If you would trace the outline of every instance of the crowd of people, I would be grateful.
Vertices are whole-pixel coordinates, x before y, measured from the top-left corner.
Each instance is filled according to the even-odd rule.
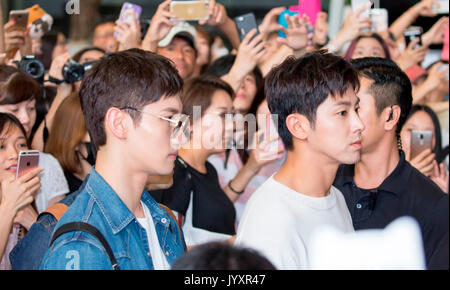
[[[285,13],[288,7],[276,7],[269,11],[258,26],[242,36],[223,5],[214,0],[208,2],[208,20],[180,21],[170,10],[171,0],[165,0],[159,6],[143,36],[137,13],[131,13],[130,19],[97,24],[91,45],[71,55],[64,34],[51,30],[38,39],[30,37],[28,30],[17,30],[11,20],[3,26],[4,50],[0,57],[0,269],[121,269],[236,270],[311,269],[315,232],[324,225],[346,234],[383,229],[405,215],[413,218],[421,239],[420,247],[407,254],[418,258],[422,269],[448,269],[449,229],[449,128],[441,116],[449,112],[448,16],[443,16],[417,39],[407,44],[403,33],[420,17],[436,17],[434,0],[423,0],[409,8],[385,30],[374,32],[371,19],[364,14],[372,3],[348,13],[338,33],[329,39],[327,12],[319,12],[314,24],[309,16]],[[39,150],[39,165],[17,177],[19,151]],[[430,132],[430,147],[416,153],[413,141],[417,132]],[[39,77],[23,67],[24,57],[30,56],[44,66],[45,73]],[[424,66],[431,45],[443,48],[439,58]],[[82,78],[70,79],[69,65],[83,67]],[[385,268],[410,268],[410,264],[386,263]],[[209,34],[205,26],[219,30],[222,36]],[[364,260],[365,254],[358,251],[359,260]],[[368,254],[364,265],[372,265]],[[385,259],[402,261],[402,256]],[[409,242],[406,234],[401,242]]]

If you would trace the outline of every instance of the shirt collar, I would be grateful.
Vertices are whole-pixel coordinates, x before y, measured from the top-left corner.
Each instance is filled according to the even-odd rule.
[[[406,183],[407,184],[412,171],[411,165],[405,160],[405,155],[403,151],[399,150],[400,159],[396,167],[392,173],[387,177],[377,189],[379,191],[386,191],[398,195],[404,192]],[[354,182],[354,165],[343,165],[339,170],[338,175],[336,179],[335,184],[339,186]]]
[[[86,190],[95,200],[98,205],[101,212],[107,221],[111,228],[113,233],[116,234],[126,227],[130,222],[136,219],[134,215],[123,202],[117,194],[98,172],[97,172],[93,166],[89,179],[86,184]],[[154,222],[168,227],[169,223],[163,219],[164,214],[157,204],[147,191],[144,191],[142,195],[141,199],[150,211]]]

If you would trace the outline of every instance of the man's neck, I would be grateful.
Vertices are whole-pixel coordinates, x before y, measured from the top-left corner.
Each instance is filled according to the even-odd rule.
[[[104,147],[97,152],[97,158],[95,168],[97,172],[111,187],[132,213],[137,217],[144,217],[143,209],[140,203],[141,198],[148,178],[148,174],[140,172],[136,173],[133,167],[124,163],[125,159],[122,152],[112,152],[115,151]]]
[[[323,197],[329,195],[331,187],[336,175],[339,164],[336,163],[325,156],[319,156],[310,152],[300,152],[288,151],[286,161],[278,172],[274,175],[274,179],[277,181],[299,193],[314,197]]]
[[[379,187],[384,181],[396,168],[400,160],[399,152],[395,140],[390,139],[384,142],[382,140],[377,147],[370,152],[365,153],[361,153],[361,161],[355,164],[354,177],[354,181],[359,188],[368,189],[373,189]]]
[[[209,156],[209,154],[202,149],[186,149],[180,148],[178,151],[178,155],[185,161],[193,168],[199,172],[202,173],[206,174],[206,162]]]

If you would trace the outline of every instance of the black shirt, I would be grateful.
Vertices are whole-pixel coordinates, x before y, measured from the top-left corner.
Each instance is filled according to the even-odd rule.
[[[411,216],[417,220],[421,228],[427,264],[428,268],[449,268],[448,254],[443,263],[440,259],[440,265],[434,265],[431,258],[436,255],[440,256],[440,251],[449,253],[442,245],[442,241],[449,232],[449,197],[431,180],[422,174],[405,160],[405,154],[400,150],[400,160],[393,172],[388,176],[378,188],[370,190],[359,189],[354,182],[354,165],[344,165],[339,168],[334,184],[343,193],[352,218],[355,230],[364,229],[383,228],[397,218],[403,216]]]
[[[81,180],[70,172],[64,172],[64,174],[68,183],[69,187],[69,192],[71,193],[77,191],[82,184],[83,182],[83,180]]]
[[[202,174],[193,168],[178,156],[174,168],[173,185],[171,188],[164,190],[151,191],[150,193],[156,201],[165,205],[171,209],[186,216],[186,212],[190,202],[191,190],[193,193],[192,201],[193,211],[192,226],[213,232],[231,235],[236,235],[235,226],[236,214],[234,205],[220,186],[217,172],[210,162],[206,162],[207,174]]]

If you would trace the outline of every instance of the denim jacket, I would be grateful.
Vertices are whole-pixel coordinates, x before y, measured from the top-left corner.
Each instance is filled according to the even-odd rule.
[[[38,270],[40,266],[45,253],[48,249],[53,232],[58,221],[52,214],[46,213],[42,213],[38,218],[38,219],[32,226],[25,236],[20,240],[10,253],[10,260],[13,270]],[[58,201],[70,207],[75,199],[84,188],[89,176],[88,174],[78,190],[70,194],[60,201]]]
[[[89,223],[98,229],[108,242],[121,269],[153,269],[153,264],[146,232],[120,198],[101,176],[93,169],[84,189],[78,196],[75,201],[59,221],[55,229],[66,223],[78,221]],[[93,236],[84,232],[76,231],[63,234],[57,238],[45,255],[41,265],[41,269],[75,269],[86,270],[90,269],[107,270],[113,268],[103,245]],[[176,224],[175,220],[163,209],[157,204],[147,191],[144,191],[141,200],[150,210],[158,237],[160,246],[170,265],[185,251],[184,239]]]

